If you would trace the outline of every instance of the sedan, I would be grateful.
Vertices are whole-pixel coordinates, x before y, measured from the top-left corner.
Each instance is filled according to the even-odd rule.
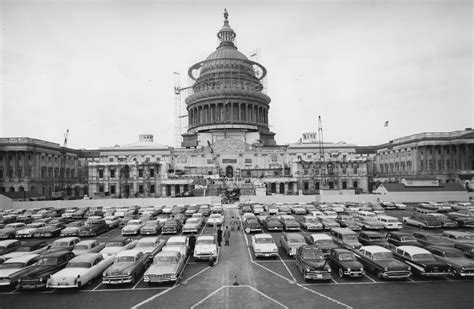
[[[143,278],[144,282],[150,284],[155,283],[170,282],[174,282],[178,280],[181,273],[185,265],[186,261],[186,257],[177,251],[167,251],[165,252],[160,252],[154,257],[152,265],[145,271]]]
[[[244,231],[247,233],[258,232],[262,232],[262,227],[261,225],[256,218],[247,218],[243,223]]]
[[[329,263],[325,260],[324,255],[321,249],[316,246],[312,245],[301,245],[297,250],[295,258],[296,258],[296,265],[298,269],[303,276],[304,280],[318,280],[329,281],[332,279],[331,270]]]
[[[60,233],[60,237],[74,236],[78,236],[79,231],[82,226],[84,226],[85,222],[86,221],[76,221],[67,225]]]
[[[160,233],[163,224],[157,219],[153,220],[150,220],[146,222],[144,226],[140,229],[140,234],[143,235],[155,235]]]
[[[323,230],[323,226],[316,217],[312,216],[305,216],[303,217],[302,217],[300,221],[299,220],[301,226],[308,231],[319,231]]]
[[[46,287],[51,288],[80,288],[95,278],[99,276],[114,262],[114,256],[105,257],[99,253],[89,253],[78,256],[69,261],[66,267],[60,271],[52,275],[47,282]]]
[[[165,246],[166,242],[165,240],[158,237],[145,237],[138,240],[134,248],[143,252],[149,255],[149,259],[151,260],[157,253],[161,251],[164,246]]]
[[[37,240],[39,241],[33,240],[35,241],[30,241],[23,243],[16,248],[15,250],[1,256],[0,259],[4,261],[9,259],[24,256],[22,255],[40,254],[47,250],[47,249],[51,246],[46,243],[48,242],[41,240]]]
[[[391,251],[383,247],[379,246],[363,246],[358,250],[357,255],[358,260],[363,264],[365,269],[375,274],[378,278],[389,279],[405,279],[411,276],[411,267],[404,263],[395,259]]]
[[[215,214],[215,213],[210,215],[207,221],[207,226],[220,226],[223,224],[224,220],[224,216],[221,214]]]
[[[400,260],[411,266],[414,273],[420,276],[432,277],[433,276],[439,277],[440,276],[452,275],[449,265],[436,259],[434,255],[425,249],[419,247],[413,246],[398,246],[395,251],[395,257]]]
[[[300,234],[293,233],[291,234],[284,234],[284,235],[280,237],[280,243],[283,249],[287,254],[289,256],[295,256],[296,254],[297,249],[301,246],[306,244],[305,238]]]
[[[0,230],[0,239],[8,239],[15,238],[16,232],[26,227],[26,225],[25,223],[21,223],[15,222],[16,223],[11,223],[7,224],[4,228]]]
[[[74,247],[72,251],[74,254],[76,256],[88,253],[97,253],[101,251],[105,246],[105,244],[101,243],[96,240],[84,240],[79,242],[74,246]]]
[[[216,240],[213,235],[202,235],[197,237],[193,255],[194,259],[196,260],[217,261],[218,249]]]
[[[142,220],[136,219],[138,220],[132,220],[128,221],[126,226],[122,228],[121,233],[123,236],[130,235],[139,235],[140,231],[140,230],[145,224]]]
[[[278,249],[273,238],[270,234],[257,234],[252,236],[252,240],[251,241],[252,245],[255,255],[257,258],[262,257],[278,257]]]
[[[281,231],[283,230],[283,226],[281,222],[277,217],[273,216],[267,216],[263,222],[263,226],[265,227],[267,231]]]
[[[126,250],[134,248],[137,242],[136,240],[132,240],[131,238],[127,237],[116,237],[107,241],[105,245],[105,246],[106,247],[99,252],[105,256],[114,255],[115,255],[120,252]]]
[[[382,233],[371,231],[364,231],[359,233],[358,238],[358,239],[361,244],[366,246],[371,245],[376,245],[388,248],[389,244],[386,239],[386,235]]]
[[[357,259],[353,252],[346,249],[335,248],[331,250],[329,257],[329,263],[333,269],[337,270],[340,278],[347,277],[361,277],[365,274],[364,267]]]
[[[188,218],[182,228],[183,233],[198,233],[201,228],[202,224],[202,220],[199,218],[193,217],[195,218]]]
[[[450,266],[454,274],[460,277],[474,277],[474,261],[468,258],[459,250],[454,248],[448,247],[433,246],[429,246],[425,248],[432,253],[435,257],[437,259],[444,262]]]
[[[42,222],[37,222],[26,225],[26,227],[22,229],[17,231],[15,235],[16,238],[32,238],[37,230],[45,226],[46,226],[46,224]]]
[[[18,240],[14,239],[10,240],[6,240],[0,241],[0,256],[16,250],[21,244],[22,243]]]
[[[102,278],[102,284],[121,284],[128,283],[132,284],[136,282],[136,281],[145,270],[149,256],[148,254],[144,253],[140,250],[134,249],[126,250],[119,253],[116,256],[113,264],[108,268],[104,271]]]
[[[29,254],[9,259],[2,264],[0,264],[0,286],[14,286],[22,275],[27,273],[31,267],[37,263],[38,259],[38,254]]]

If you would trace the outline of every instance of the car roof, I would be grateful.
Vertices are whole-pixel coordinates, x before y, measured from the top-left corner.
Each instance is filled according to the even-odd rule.
[[[287,233],[286,236],[289,239],[304,240],[304,236],[300,234],[293,233],[289,234],[291,233]]]
[[[177,256],[181,253],[178,251],[162,251],[160,252],[154,257],[159,256]]]
[[[358,234],[364,234],[370,236],[385,236],[385,234],[380,232],[372,231],[363,231]]]
[[[58,251],[50,253],[43,255],[41,256],[44,257],[57,257],[62,256],[62,255],[71,253],[71,251],[63,250],[62,251]]]
[[[187,236],[173,236],[169,237],[168,241],[172,240],[176,240],[181,241],[186,240]]]
[[[76,245],[91,244],[95,243],[98,241],[96,240],[91,239],[87,240],[83,240],[77,243]]]
[[[459,231],[444,231],[443,234],[445,235],[462,236],[467,236],[465,235],[474,236],[471,233]]]
[[[350,251],[350,250],[342,248],[335,248],[331,250],[335,251],[337,254],[346,253],[352,253],[352,254],[354,253]]]
[[[321,240],[332,239],[329,235],[322,233],[318,233],[314,234],[311,234],[311,237],[315,240]]]
[[[374,245],[372,246],[364,246],[360,248],[360,250],[364,250],[372,253],[381,252],[392,252],[386,248],[385,248],[381,246]]]
[[[21,244],[22,247],[25,247],[36,246],[36,245],[44,243],[45,245],[47,244],[45,240],[31,240],[33,241],[28,241],[24,243]]]
[[[55,240],[54,242],[70,241],[75,240],[80,238],[78,237],[63,237],[65,238],[60,238]]]
[[[154,242],[158,239],[160,238],[156,236],[157,237],[144,237],[139,239],[137,243],[148,242],[152,241]]]
[[[444,252],[453,252],[460,253],[460,250],[453,247],[441,246],[431,245],[433,246],[426,246],[426,249],[429,250],[436,250]]]
[[[29,261],[34,258],[38,257],[40,255],[38,254],[28,254],[12,258],[4,262],[5,263],[25,263]]]
[[[261,234],[255,234],[254,237],[257,238],[271,238],[273,237],[269,234],[263,233]]]
[[[19,242],[19,240],[13,239],[7,239],[9,240],[4,240],[0,241],[0,245],[5,246],[7,246],[13,243]]]
[[[407,245],[408,246],[400,246],[396,248],[404,251],[410,254],[419,254],[424,253],[422,254],[430,253],[427,250],[420,247],[415,246],[411,246]]]
[[[117,237],[111,238],[111,239],[106,242],[125,242],[125,240],[126,240],[130,237],[119,236]]]
[[[197,237],[197,240],[203,239],[207,239],[212,240],[214,239],[214,236],[212,235],[201,235]]]
[[[91,263],[98,257],[102,255],[99,253],[86,253],[88,254],[83,254],[75,257],[70,261],[75,262],[87,262]]]
[[[137,256],[140,252],[141,254],[142,250],[136,249],[129,249],[131,250],[126,250],[119,252],[116,256],[116,257],[127,256]]]

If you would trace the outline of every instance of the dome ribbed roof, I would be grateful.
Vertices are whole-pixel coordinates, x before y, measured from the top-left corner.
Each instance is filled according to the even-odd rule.
[[[232,46],[220,46],[220,47],[206,58],[206,60],[214,60],[226,58],[231,58],[244,60],[248,60],[248,59],[244,54],[237,50],[237,48]]]

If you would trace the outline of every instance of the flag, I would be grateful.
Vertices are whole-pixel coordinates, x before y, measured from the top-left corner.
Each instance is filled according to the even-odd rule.
[[[386,122],[385,120],[384,127],[388,127],[389,125],[389,121],[387,120]]]

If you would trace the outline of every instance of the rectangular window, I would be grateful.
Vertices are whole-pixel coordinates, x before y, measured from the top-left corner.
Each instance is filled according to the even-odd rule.
[[[448,160],[450,159],[446,160],[446,169],[449,170],[450,168],[450,160]]]
[[[155,177],[155,172],[153,168],[149,170],[149,173],[150,177]]]
[[[150,185],[150,193],[155,193],[155,185]]]
[[[436,161],[438,162],[438,170],[442,170],[442,161],[440,160]]]
[[[348,182],[344,181],[342,183],[342,189],[347,189],[347,183]]]
[[[114,162],[114,159],[113,158],[109,158],[109,162]]]
[[[309,190],[309,182],[304,182],[304,189],[305,191]]]
[[[422,159],[420,162],[420,171],[423,171],[424,169],[424,163]]]
[[[110,176],[111,178],[115,178],[115,171],[116,170],[112,169],[110,171]]]
[[[104,170],[103,169],[99,169],[98,174],[99,172],[99,178],[103,178],[104,174]]]
[[[412,163],[413,162],[409,161],[407,163],[407,170],[410,171],[411,171],[412,167]]]
[[[430,159],[429,162],[429,170],[433,170],[433,160]]]
[[[111,185],[110,188],[110,194],[115,194],[116,192],[116,186],[115,185]]]
[[[353,174],[357,174],[358,172],[358,171],[357,167],[354,167],[353,170]]]
[[[342,174],[346,174],[347,171],[346,168],[342,168]]]
[[[0,169],[0,178],[1,178],[5,177],[3,175],[3,169]]]
[[[73,169],[71,169],[71,178],[74,178],[75,176],[75,170]]]
[[[139,169],[138,172],[138,177],[141,177],[139,178],[143,177],[143,169]]]
[[[252,159],[250,158],[246,158],[245,160],[245,164],[252,164]]]
[[[353,188],[358,188],[358,182],[357,181],[353,181]]]
[[[99,184],[99,192],[102,192],[100,193],[104,192],[104,184]]]
[[[222,163],[225,164],[233,164],[237,163],[237,159],[222,159]]]
[[[144,188],[143,185],[139,185],[139,193],[143,193],[144,192]]]

